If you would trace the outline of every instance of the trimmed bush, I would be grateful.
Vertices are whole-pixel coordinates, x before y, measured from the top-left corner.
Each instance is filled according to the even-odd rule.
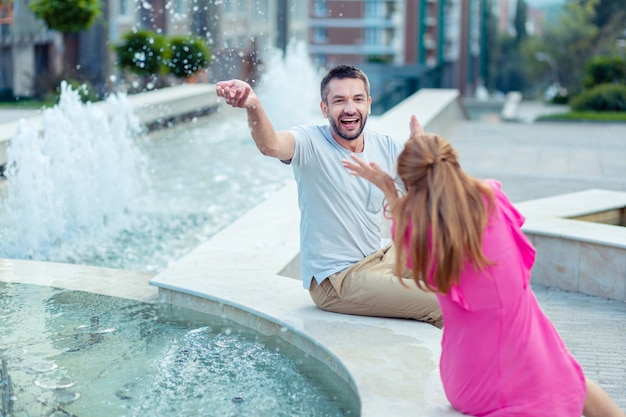
[[[167,50],[165,37],[154,32],[146,30],[128,32],[122,36],[123,43],[114,47],[118,58],[118,65],[122,68],[126,69],[135,74],[142,76],[158,75],[162,73],[164,63],[167,59]]]
[[[176,36],[169,39],[168,43],[169,55],[166,66],[167,72],[178,78],[184,78],[196,73],[209,65],[210,59],[208,47],[203,39],[195,37]]]
[[[598,85],[610,83],[619,83],[626,84],[626,61],[624,58],[617,56],[600,56],[592,59],[586,66],[586,75],[583,83],[585,88],[591,88]]]
[[[606,83],[594,87],[581,93],[572,99],[570,106],[573,110],[580,111],[615,111],[619,112],[626,111],[626,85],[620,84]]]

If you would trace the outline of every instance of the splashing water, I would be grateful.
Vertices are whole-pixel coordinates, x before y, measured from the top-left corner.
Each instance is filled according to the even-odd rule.
[[[123,228],[126,222],[125,211],[135,191],[139,172],[139,155],[133,140],[140,132],[139,122],[132,114],[129,104],[124,95],[112,95],[100,107],[90,104],[84,105],[80,100],[80,94],[63,81],[60,102],[55,107],[44,110],[42,117],[42,130],[21,120],[16,133],[7,151],[7,193],[0,222],[0,257],[39,258],[43,253],[56,252],[61,259],[69,249],[65,243],[85,240],[96,241]]]
[[[279,49],[273,50],[269,55],[268,61],[265,65],[267,70],[260,80],[257,92],[269,117],[275,128],[279,130],[306,123],[325,123],[319,106],[320,100],[320,83],[323,75],[312,62],[307,51],[306,46],[303,42],[291,41],[285,54]]]
[[[141,129],[125,95],[116,95],[97,105],[81,103],[77,93],[64,84],[59,105],[44,112],[41,126],[31,126],[22,121],[8,151],[7,181],[0,189],[0,257],[72,263],[158,273],[245,213],[293,178],[290,167],[259,154],[250,136],[244,114],[233,111],[219,111],[214,115],[140,137]],[[318,107],[320,74],[314,69],[302,44],[292,43],[284,56],[281,50],[275,50],[267,60],[257,91],[276,127],[280,129],[304,123],[325,122]]]

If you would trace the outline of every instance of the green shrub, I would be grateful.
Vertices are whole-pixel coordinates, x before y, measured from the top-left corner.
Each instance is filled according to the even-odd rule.
[[[207,67],[210,61],[209,49],[204,40],[196,37],[175,36],[170,38],[168,42],[169,58],[167,61],[167,72],[179,78],[184,78],[196,73],[202,69]]]
[[[570,96],[567,90],[563,88],[561,88],[557,94],[551,99],[551,103],[556,104],[562,105],[563,104],[568,104],[570,100]]]
[[[63,81],[67,82],[70,87],[70,89],[77,92],[82,103],[95,102],[99,101],[100,98],[92,86],[88,83],[73,79],[68,79],[60,82],[52,91],[48,91],[43,97],[44,104],[49,107],[51,107],[59,103],[60,97],[62,93],[62,89],[61,85]]]
[[[616,84],[609,83],[599,85],[584,91],[572,99],[570,105],[573,110],[580,111],[615,111],[619,112],[626,111],[626,85],[622,84]]]
[[[146,30],[129,31],[121,37],[123,41],[120,45],[116,45],[115,49],[118,59],[118,65],[122,68],[126,69],[135,74],[142,76],[158,75],[162,73],[164,63],[167,59],[167,50],[165,37],[154,32]]]
[[[44,20],[49,28],[65,33],[71,33],[81,31],[90,27],[101,14],[101,5],[100,0],[34,0],[29,6],[35,16]]]
[[[610,83],[619,83],[626,84],[626,61],[624,58],[617,56],[600,56],[592,59],[587,65],[585,78],[583,84],[585,88],[591,88],[598,85]]]

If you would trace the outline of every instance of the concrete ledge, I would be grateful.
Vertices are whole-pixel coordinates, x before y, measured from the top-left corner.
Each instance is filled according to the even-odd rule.
[[[154,304],[157,300],[157,289],[149,286],[148,282],[155,274],[82,265],[9,259],[0,259],[0,281],[47,286],[95,293],[122,298],[126,298]]]
[[[214,84],[184,84],[152,91],[146,93],[127,96],[136,114],[139,118],[140,122],[148,126],[155,125],[164,125],[169,121],[182,117],[199,114],[205,114],[213,111],[218,107],[219,99],[216,93]]]
[[[387,134],[402,142],[407,140],[410,132],[409,127],[410,115],[415,114],[426,132],[443,133],[454,121],[470,119],[458,90],[448,89],[421,89],[382,115],[370,118],[368,122],[368,128]]]
[[[594,214],[620,210],[626,208],[626,192],[592,189],[584,191],[522,202],[515,206],[528,218],[523,229],[536,247],[537,257],[533,273],[533,281],[548,286],[626,302],[626,227],[589,221],[577,220],[585,217],[592,219]]]

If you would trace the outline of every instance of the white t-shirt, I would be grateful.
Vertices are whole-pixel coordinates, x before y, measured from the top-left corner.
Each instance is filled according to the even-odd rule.
[[[342,165],[341,160],[348,159],[351,152],[339,145],[332,137],[329,126],[301,126],[290,129],[296,141],[294,154],[291,163],[297,184],[299,207],[301,212],[300,229],[300,257],[303,286],[308,289],[313,278],[319,283],[329,276],[350,266],[379,249],[381,241],[380,220],[384,202],[384,193],[370,182],[360,177],[351,175]],[[397,184],[402,187],[401,181],[396,175],[396,160],[404,146],[393,138],[365,129],[364,150],[358,156],[368,162],[374,161],[393,177]]]

